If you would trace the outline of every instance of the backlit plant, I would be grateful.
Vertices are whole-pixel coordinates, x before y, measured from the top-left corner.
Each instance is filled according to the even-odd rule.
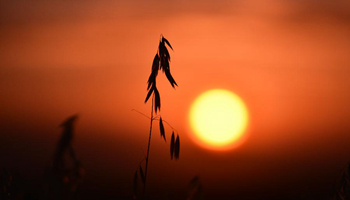
[[[175,160],[179,159],[180,146],[180,142],[179,135],[175,136],[175,130],[167,122],[162,119],[161,114],[157,115],[161,108],[161,101],[160,94],[157,87],[156,82],[159,70],[163,71],[171,85],[174,89],[177,84],[171,74],[170,69],[170,55],[168,50],[166,46],[173,50],[172,46],[167,39],[161,36],[157,52],[153,60],[152,68],[151,73],[148,79],[148,83],[147,88],[148,92],[145,101],[146,104],[151,98],[152,105],[151,106],[150,127],[148,145],[147,149],[147,153],[144,159],[139,165],[135,173],[134,178],[134,197],[136,197],[137,191],[138,180],[140,175],[143,186],[143,195],[145,194],[147,177],[149,156],[151,140],[153,120],[159,121],[159,124],[161,139],[162,137],[166,143],[166,138],[164,126],[164,123],[166,123],[171,127],[172,131],[170,147],[170,155],[171,159],[175,158]],[[145,161],[144,168],[142,166],[144,160]],[[154,118],[154,112],[156,115]]]

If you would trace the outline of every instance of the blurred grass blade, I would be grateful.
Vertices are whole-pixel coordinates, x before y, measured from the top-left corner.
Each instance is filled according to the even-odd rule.
[[[180,141],[179,136],[178,134],[176,139],[175,146],[175,158],[176,160],[179,159],[180,149]]]
[[[145,184],[145,178],[142,167],[140,165],[139,170],[141,178],[143,184]]]
[[[62,164],[64,161],[64,154],[69,148],[71,144],[73,137],[74,125],[78,118],[78,115],[76,114],[66,119],[60,126],[63,127],[63,131],[60,139],[58,143],[54,158],[54,162],[53,164],[54,168],[59,169]]]
[[[195,176],[190,182],[189,184],[187,200],[201,200],[203,195],[202,189],[202,185],[200,180],[198,176]]]
[[[135,197],[137,193],[138,179],[138,175],[136,170],[134,177],[133,186],[133,191]]]
[[[175,141],[174,130],[172,133],[171,140],[170,151],[171,159],[173,159],[174,155]]]

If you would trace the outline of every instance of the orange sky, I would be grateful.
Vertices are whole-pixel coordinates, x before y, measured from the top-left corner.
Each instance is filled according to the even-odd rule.
[[[151,172],[156,173],[159,164],[167,168],[162,175],[176,179],[177,184],[182,178],[186,180],[199,173],[209,186],[218,183],[209,181],[214,177],[225,182],[227,177],[218,167],[226,169],[238,168],[229,177],[235,177],[239,171],[251,178],[251,164],[256,165],[258,161],[262,168],[257,174],[273,169],[284,175],[276,169],[282,166],[299,166],[301,171],[291,171],[292,174],[304,173],[323,160],[334,159],[332,164],[324,165],[320,172],[331,178],[350,158],[350,149],[344,141],[349,139],[350,99],[349,87],[350,63],[350,4],[346,1],[321,2],[309,0],[301,2],[272,0],[266,1],[252,0],[240,2],[222,1],[218,2],[210,1],[122,1],[114,2],[105,0],[97,3],[93,1],[78,1],[73,3],[68,1],[2,2],[0,12],[0,112],[1,125],[5,131],[16,132],[16,137],[30,139],[41,137],[50,144],[54,144],[59,132],[57,125],[67,116],[78,112],[81,116],[78,126],[76,140],[77,150],[85,160],[94,155],[107,172],[117,168],[126,172],[121,175],[115,172],[115,176],[129,182],[133,169],[143,157],[140,148],[146,149],[147,133],[149,121],[130,109],[136,109],[148,115],[151,106],[143,103],[146,95],[146,82],[151,69],[152,60],[156,52],[160,34],[164,35],[171,43],[173,47],[171,67],[172,73],[179,86],[175,91],[162,74],[158,84],[162,102],[162,116],[179,131],[182,140],[182,151],[181,160],[175,164],[168,159],[168,145],[161,143],[156,129],[151,152]],[[211,88],[223,88],[236,92],[246,103],[250,113],[249,139],[236,151],[221,153],[208,151],[197,146],[190,138],[191,132],[188,127],[188,110],[193,100],[201,93]],[[111,152],[122,151],[125,146],[130,157],[110,165],[109,161],[116,157]],[[164,181],[153,179],[154,189],[159,184],[171,184]],[[91,152],[86,145],[99,146],[98,152]],[[185,171],[182,176],[169,175],[170,168],[175,174]],[[10,142],[1,152],[10,152]],[[46,151],[53,151],[51,145],[46,145]],[[27,129],[33,137],[21,132]],[[86,165],[93,166],[92,161],[85,161]],[[55,132],[48,136],[47,130]],[[306,165],[304,172],[300,165]],[[273,160],[275,164],[267,164]]]

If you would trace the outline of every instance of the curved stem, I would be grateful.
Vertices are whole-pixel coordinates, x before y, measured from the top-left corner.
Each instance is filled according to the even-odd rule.
[[[134,111],[140,114],[149,119],[152,119],[149,117],[143,113],[135,109],[130,110],[133,111]]]
[[[178,133],[178,131],[170,125],[171,124],[166,121],[167,120],[162,119],[162,121],[168,125],[171,129],[177,133]],[[159,121],[159,119],[157,118],[155,118],[153,119]]]
[[[163,119],[162,121],[168,125],[171,129],[177,133],[179,132],[174,128],[172,127],[170,123]],[[133,111],[134,111],[140,114],[149,119],[151,119],[151,118],[146,115],[143,113],[135,109],[130,110]],[[158,121],[159,121],[159,115],[156,116],[152,118],[152,119]]]
[[[145,181],[143,187],[143,197],[145,194],[146,185],[147,177],[148,165],[149,155],[151,140],[152,127],[153,121],[153,115],[154,99],[154,95],[153,93],[152,100],[151,114],[150,123],[150,127],[149,138],[147,152],[146,160],[145,171]]]

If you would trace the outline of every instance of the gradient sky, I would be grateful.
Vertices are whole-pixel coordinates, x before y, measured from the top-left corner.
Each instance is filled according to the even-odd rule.
[[[350,3],[344,0],[326,1],[261,0],[235,1],[143,1],[139,0],[127,1],[22,1],[0,1],[0,153],[2,161],[0,167],[16,171],[31,180],[37,180],[52,156],[60,131],[58,125],[67,117],[76,113],[80,114],[75,136],[74,147],[87,172],[83,185],[84,197],[102,196],[106,198],[131,196],[132,176],[146,149],[149,125],[149,120],[130,110],[135,109],[146,114],[150,113],[150,104],[144,104],[148,76],[151,70],[151,64],[158,45],[160,34],[164,35],[173,45],[171,71],[179,86],[174,91],[163,75],[159,77],[159,87],[162,103],[162,117],[178,130],[181,138],[181,153],[179,162],[169,161],[169,147],[158,136],[158,128],[154,128],[149,169],[149,193],[163,197],[185,193],[189,180],[196,175],[200,176],[208,199],[219,196],[223,199],[282,199],[327,199],[331,192],[333,184],[341,169],[350,159],[350,92]],[[233,91],[245,101],[249,110],[250,119],[247,140],[239,148],[225,152],[217,152],[204,149],[192,141],[188,120],[189,107],[196,97],[207,89],[221,88]],[[167,135],[170,139],[170,129],[166,127]]]

